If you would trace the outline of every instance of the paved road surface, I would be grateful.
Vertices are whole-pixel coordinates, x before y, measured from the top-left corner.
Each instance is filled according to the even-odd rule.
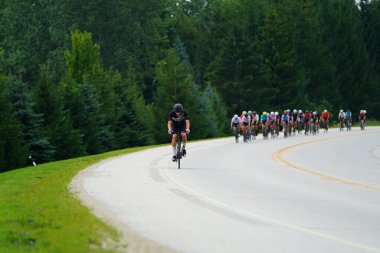
[[[111,219],[121,229],[125,225],[145,237],[177,252],[201,253],[244,252],[277,253],[348,252],[380,252],[380,128],[367,128],[364,132],[355,127],[351,132],[341,132],[334,130],[314,136],[300,136],[263,141],[261,137],[255,142],[235,144],[233,137],[218,140],[188,143],[188,155],[182,162],[180,171],[171,160],[171,147],[163,147],[123,156],[107,161],[96,167],[88,169],[80,182],[83,193],[96,201],[89,205],[102,212],[102,218]]]

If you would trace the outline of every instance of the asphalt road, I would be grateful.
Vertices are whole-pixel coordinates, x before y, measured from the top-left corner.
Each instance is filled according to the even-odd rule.
[[[142,236],[175,251],[192,253],[229,252],[277,252],[281,253],[344,252],[380,252],[380,127],[367,127],[365,131],[355,128],[350,132],[341,132],[334,130],[314,136],[299,136],[266,140],[259,139],[248,143],[234,143],[234,137],[210,141],[194,142],[187,145],[188,156],[183,159],[180,171],[170,159],[172,154],[170,146],[148,150],[112,159],[88,170],[81,181],[81,191],[96,201],[89,205],[95,210],[102,210],[102,219],[112,219],[114,225],[121,229],[127,226]]]

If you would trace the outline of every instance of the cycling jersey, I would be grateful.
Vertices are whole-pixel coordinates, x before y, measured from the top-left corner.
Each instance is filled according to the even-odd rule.
[[[234,117],[231,119],[231,125],[235,127],[236,127],[241,123],[241,119],[239,116],[236,120]]]
[[[345,113],[346,118],[350,118],[352,115],[353,114],[349,111]]]
[[[252,119],[254,123],[257,123],[259,120],[259,115],[257,114],[253,114],[252,117],[253,115]]]
[[[322,118],[325,120],[329,119],[330,117],[330,113],[328,112],[323,112],[322,114]]]
[[[345,114],[346,113],[343,112],[339,113],[338,118],[340,119],[344,119],[345,118]]]
[[[286,123],[288,123],[290,119],[289,115],[287,114],[283,114],[281,118],[281,122],[282,121]]]
[[[245,126],[248,125],[251,120],[250,116],[244,116],[242,119],[242,121]]]
[[[268,119],[268,115],[261,115],[261,120],[264,124]]]
[[[362,120],[365,118],[366,114],[364,113],[360,113],[359,117],[361,121]]]
[[[186,120],[189,120],[189,118],[188,114],[184,109],[178,117],[176,113],[173,109],[169,114],[168,120],[172,122],[173,132],[178,132],[176,131],[184,132],[186,128]]]

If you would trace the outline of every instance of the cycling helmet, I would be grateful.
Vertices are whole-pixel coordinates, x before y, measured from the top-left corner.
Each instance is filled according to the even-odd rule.
[[[252,113],[251,109],[249,112],[248,110],[248,114],[251,115]]]
[[[267,114],[267,112],[264,111],[263,114],[265,117]]]
[[[248,112],[244,111],[243,110],[242,115],[244,115]]]
[[[276,111],[275,114],[277,116],[280,114]]]
[[[238,119],[239,117],[236,113],[234,116],[234,119]]]
[[[364,110],[363,111],[366,115],[366,110]]]
[[[286,112],[289,113],[290,113],[290,109],[287,109]]]
[[[269,114],[274,115],[274,112],[273,111]]]
[[[340,111],[342,114],[343,110],[343,109],[341,109]]]
[[[253,111],[252,114],[257,114],[257,112],[255,111]]]
[[[316,115],[318,113],[315,111],[314,110],[313,115]]]
[[[173,110],[176,112],[182,112],[183,110],[183,106],[179,103],[178,103],[174,105]]]
[[[297,113],[297,110],[295,109],[294,108],[293,113]]]
[[[298,113],[302,113],[302,110],[299,110]]]
[[[324,112],[326,113],[327,111],[325,108]]]

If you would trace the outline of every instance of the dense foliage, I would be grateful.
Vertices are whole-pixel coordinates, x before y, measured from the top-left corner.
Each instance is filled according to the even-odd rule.
[[[380,119],[380,0],[299,0],[117,0],[113,1],[63,0],[50,1],[44,0],[2,0],[0,7],[0,170],[8,170],[25,165],[30,154],[40,163],[133,146],[167,142],[169,138],[166,132],[167,114],[175,102],[182,102],[190,114],[192,127],[191,139],[220,136],[228,133],[229,118],[234,114],[246,110],[317,109],[327,109],[333,112],[349,107],[354,113],[366,108],[370,118]]]

